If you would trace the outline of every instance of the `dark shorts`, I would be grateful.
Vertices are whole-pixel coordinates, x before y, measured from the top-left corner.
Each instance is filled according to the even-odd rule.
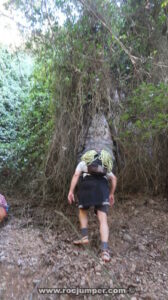
[[[106,213],[107,214],[109,209],[109,205],[98,205],[94,207],[94,211],[97,216],[97,212],[98,210]],[[79,208],[82,209],[87,210],[91,207],[85,207],[83,208]]]
[[[79,185],[78,193],[77,193],[79,204],[79,208],[85,208],[93,206],[96,207],[108,206],[109,204],[109,188],[107,179],[103,177],[97,176],[86,176],[80,180]],[[106,210],[106,208],[102,208],[100,209]]]

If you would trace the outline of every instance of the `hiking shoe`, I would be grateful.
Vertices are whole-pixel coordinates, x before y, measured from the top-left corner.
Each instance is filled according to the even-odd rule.
[[[89,243],[88,236],[84,236],[86,237],[82,237],[81,239],[77,240],[76,239],[73,243],[76,245],[81,245],[88,244]]]
[[[103,250],[101,256],[102,260],[105,262],[110,262],[111,258],[109,252],[107,250]]]

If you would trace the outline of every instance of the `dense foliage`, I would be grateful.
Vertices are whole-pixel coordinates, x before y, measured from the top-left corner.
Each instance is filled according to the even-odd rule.
[[[51,136],[51,132],[53,124],[53,115],[51,109],[51,93],[50,88],[51,82],[51,78],[50,74],[47,69],[49,64],[47,61],[45,66],[45,64],[41,62],[36,62],[36,67],[35,65],[34,71],[30,79],[30,90],[26,100],[24,102],[21,107],[20,130],[17,141],[17,145],[14,145],[17,149],[18,175],[22,176],[22,174],[28,171],[31,175],[35,172],[36,168],[40,171],[40,166],[43,162],[48,146]]]
[[[134,89],[131,95],[127,98],[126,109],[121,115],[120,124],[120,139],[124,148],[125,167],[128,171],[123,174],[125,183],[131,190],[137,190],[143,187],[150,189],[157,193],[161,191],[167,191],[167,178],[168,174],[167,169],[167,159],[168,141],[167,137],[168,131],[168,85],[161,83],[155,85],[151,83],[143,83],[137,87],[139,88]]]
[[[14,151],[13,144],[18,140],[20,122],[21,106],[24,103],[29,92],[29,87],[30,85],[28,77],[29,77],[31,70],[31,58],[23,53],[12,53],[4,48],[0,48],[0,63],[1,67],[0,72],[0,91],[1,89],[0,98],[0,140],[1,144],[0,149],[0,167],[1,171],[5,167],[9,168],[15,164],[15,161],[13,161],[13,157]]]
[[[27,54],[17,52],[13,53],[6,49],[2,48],[0,53],[1,65],[1,103],[0,101],[1,108],[0,112],[2,116],[0,120],[1,124],[0,138],[1,142],[0,151],[0,161],[1,159],[0,169],[3,176],[11,178],[13,183],[18,179],[22,177],[24,173],[29,171],[31,176],[37,165],[37,169],[43,161],[46,149],[47,149],[50,138],[50,134],[53,122],[51,110],[51,101],[50,88],[51,78],[47,69],[49,66],[49,62],[42,63],[37,61],[33,71],[33,60],[31,56]]]
[[[168,115],[168,90],[167,86],[168,78],[168,73],[167,69],[168,61],[167,49],[168,45],[168,19],[167,15],[168,5],[167,0],[136,1],[132,0],[119,2],[98,0],[94,1],[85,0],[73,1],[68,0],[48,1],[31,1],[31,6],[26,0],[8,1],[12,9],[19,9],[24,13],[32,33],[27,46],[36,58],[34,72],[27,83],[28,89],[22,84],[21,94],[26,92],[19,105],[19,118],[17,118],[17,100],[14,111],[5,109],[9,119],[5,121],[7,127],[12,129],[8,131],[9,136],[8,143],[10,149],[15,149],[13,156],[1,151],[1,158],[12,163],[16,166],[15,174],[33,174],[32,178],[37,178],[41,174],[45,182],[45,193],[57,193],[61,198],[66,195],[70,177],[73,171],[77,156],[82,148],[85,135],[92,115],[96,112],[103,112],[108,120],[116,147],[115,152],[117,163],[117,170],[120,180],[120,188],[134,190],[144,189],[159,192],[158,186],[161,185],[163,192],[167,189],[166,181],[167,172],[163,165],[167,149]],[[59,26],[58,14],[60,10],[64,13],[65,21],[63,26]],[[13,93],[9,98],[12,102]],[[4,145],[3,151],[8,148]],[[15,123],[14,127],[10,121]],[[7,164],[8,168],[12,165]]]
[[[141,136],[142,141],[155,136],[159,133],[166,133],[168,129],[168,85],[163,83],[159,83],[156,85],[143,83],[137,87],[139,88],[134,89],[131,95],[127,100],[127,108],[121,117],[121,120],[125,121],[125,126],[127,127],[127,131],[124,132],[124,136],[132,136],[134,132],[137,136]]]

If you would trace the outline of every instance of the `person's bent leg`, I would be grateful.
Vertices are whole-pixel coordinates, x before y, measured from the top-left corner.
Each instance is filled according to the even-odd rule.
[[[81,231],[82,237],[80,240],[74,241],[74,244],[78,245],[81,244],[87,244],[89,242],[88,239],[88,221],[87,210],[85,209],[80,208],[79,211],[79,218]]]
[[[102,248],[103,246],[107,249],[109,234],[109,229],[107,221],[107,214],[105,212],[98,210],[97,209],[97,214],[100,226],[100,235],[102,244]]]
[[[102,255],[102,259],[107,262],[111,261],[110,260],[110,255],[108,251],[108,243],[109,233],[109,229],[107,220],[107,216],[106,212],[98,210],[97,211],[97,216],[99,221],[100,227],[100,231],[101,245]]]
[[[82,229],[83,228],[87,228],[88,226],[88,221],[87,210],[82,208],[79,209],[79,214],[80,228]]]

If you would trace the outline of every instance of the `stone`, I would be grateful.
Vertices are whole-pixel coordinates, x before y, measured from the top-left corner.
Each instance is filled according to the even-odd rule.
[[[138,248],[140,251],[145,251],[145,246],[141,244],[140,245],[139,243]]]
[[[149,199],[148,202],[150,205],[154,205],[155,203],[155,201],[153,199]]]
[[[134,214],[136,217],[139,213],[139,211],[137,210],[136,211],[135,209]]]
[[[34,279],[33,282],[34,287],[35,286],[39,284],[40,282],[40,280],[38,279]]]
[[[132,237],[128,234],[125,233],[123,236],[123,239],[126,241],[131,242],[132,241]]]
[[[18,263],[17,261],[18,266],[22,266],[23,265],[23,261],[20,259],[18,259]]]
[[[113,285],[113,281],[114,280],[110,279],[110,287],[114,286]]]
[[[100,264],[99,263],[96,267],[95,265],[95,271],[99,271],[97,272],[101,271],[102,268]]]
[[[136,264],[134,263],[132,263],[130,271],[132,272],[130,273],[134,273],[136,269]]]
[[[139,283],[140,283],[140,278],[138,277],[136,277],[136,282]]]
[[[85,276],[84,278],[83,276],[80,283],[83,288],[86,284]]]

